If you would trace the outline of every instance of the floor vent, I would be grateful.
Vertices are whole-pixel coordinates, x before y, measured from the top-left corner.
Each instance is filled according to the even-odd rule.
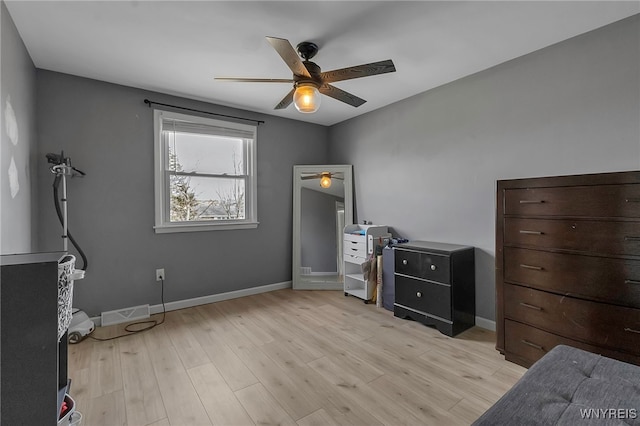
[[[132,307],[111,311],[101,313],[101,326],[107,326],[131,321],[141,319],[149,318],[150,314],[150,309],[148,304]]]

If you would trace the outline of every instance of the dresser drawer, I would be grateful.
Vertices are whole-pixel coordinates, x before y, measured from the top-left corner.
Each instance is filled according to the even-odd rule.
[[[395,248],[395,272],[400,274],[407,275],[447,284],[450,284],[450,258],[447,256],[433,254],[425,252],[420,252]]]
[[[509,247],[504,247],[504,280],[512,283],[516,283],[571,296],[578,296],[633,307],[640,308],[640,261],[611,258],[565,254]]]
[[[640,222],[621,222],[605,221],[546,219],[527,219],[510,217],[504,219],[504,245],[510,245],[527,246],[535,248],[572,250],[579,251],[615,255],[640,255]]]
[[[611,305],[552,294],[520,286],[505,284],[504,289],[504,299],[509,302],[505,305],[504,312],[505,318],[524,323],[558,335],[600,346],[640,355],[640,309],[636,309]]]
[[[344,243],[344,248],[347,249],[352,249],[361,250],[362,252],[366,252],[366,241],[364,240],[355,241],[351,240],[345,238]]]
[[[588,344],[554,334],[523,324],[509,320],[505,320],[505,350],[507,359],[510,360],[515,356],[517,361],[523,360],[527,367],[531,365],[554,347],[561,344],[571,346],[627,362],[636,364],[640,364],[640,358],[632,355]]]
[[[367,251],[366,244],[363,240],[362,242],[358,241],[350,241],[345,239],[343,249],[345,255],[350,255],[365,258],[367,257]]]
[[[451,293],[449,285],[436,284],[415,279],[400,275],[395,275],[395,303],[429,314],[451,321]]]
[[[640,217],[640,184],[627,184],[623,185],[605,185],[533,188],[523,189],[505,189],[504,194],[504,214],[509,215],[559,216],[598,217]]]
[[[368,260],[366,258],[359,255],[357,255],[349,254],[345,252],[343,256],[344,261],[347,262],[360,265]]]
[[[353,234],[345,233],[344,236],[344,242],[348,241],[357,243],[361,243],[366,244],[366,237],[365,235],[357,234]]]

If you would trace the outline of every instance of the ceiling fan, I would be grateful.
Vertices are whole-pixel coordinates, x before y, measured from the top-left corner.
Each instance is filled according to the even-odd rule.
[[[216,78],[216,80],[240,82],[293,83],[293,88],[273,109],[286,109],[292,102],[300,112],[308,113],[317,111],[320,103],[320,93],[350,105],[357,107],[365,103],[365,100],[332,85],[330,83],[392,72],[396,71],[392,60],[387,60],[323,72],[319,66],[310,60],[318,51],[318,46],[312,42],[302,42],[297,45],[297,53],[288,40],[274,37],[266,37],[267,40],[293,72],[293,77],[289,79],[239,78]]]
[[[323,188],[329,188],[331,185],[331,180],[333,179],[344,180],[343,173],[320,172],[322,173],[318,173],[305,176],[301,176],[301,180],[320,179],[320,186]]]

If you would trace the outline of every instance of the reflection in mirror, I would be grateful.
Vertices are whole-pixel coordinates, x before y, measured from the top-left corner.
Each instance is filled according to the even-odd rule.
[[[294,166],[294,190],[293,199],[294,203],[293,250],[293,289],[322,289],[341,290],[343,286],[343,269],[342,235],[344,226],[353,222],[352,179],[352,165],[311,165],[307,166]]]

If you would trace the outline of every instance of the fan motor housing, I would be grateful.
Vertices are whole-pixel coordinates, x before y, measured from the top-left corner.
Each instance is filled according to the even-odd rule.
[[[300,57],[307,61],[315,56],[318,51],[318,47],[315,43],[306,41],[298,44],[296,48],[298,53]]]

